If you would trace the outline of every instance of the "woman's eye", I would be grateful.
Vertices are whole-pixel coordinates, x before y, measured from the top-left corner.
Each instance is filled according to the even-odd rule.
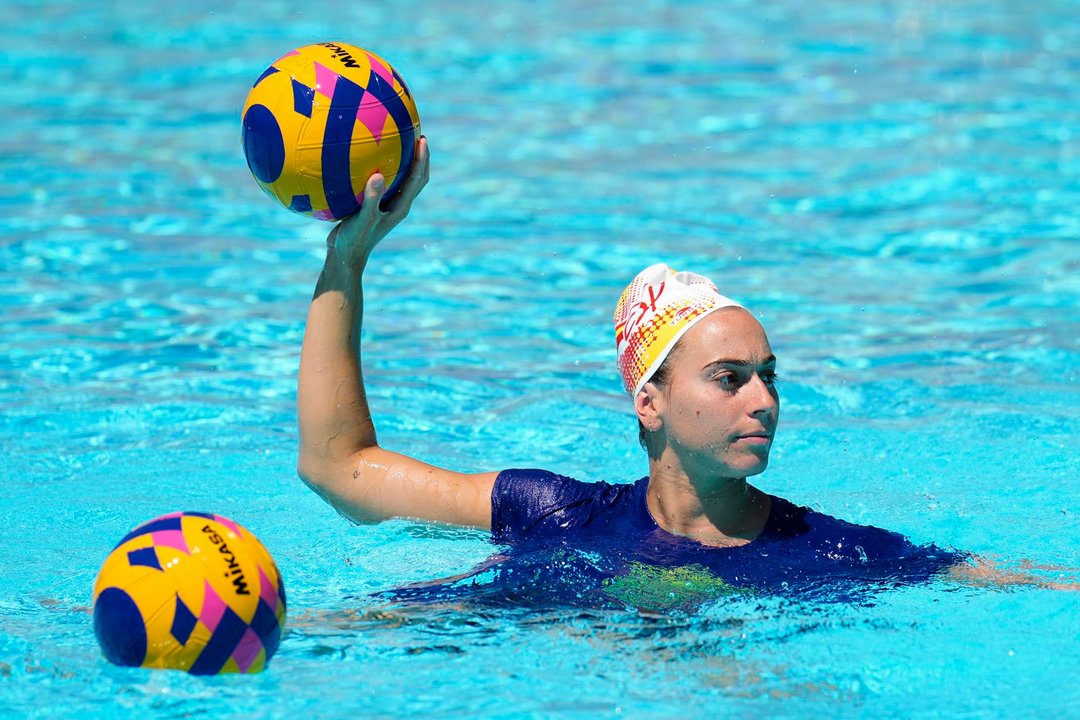
[[[749,382],[755,373],[751,371],[749,374],[745,374],[726,372],[719,374],[713,376],[712,381],[718,384],[725,389],[734,390]],[[772,387],[776,382],[778,377],[775,371],[768,370],[757,373],[758,376],[765,385]]]

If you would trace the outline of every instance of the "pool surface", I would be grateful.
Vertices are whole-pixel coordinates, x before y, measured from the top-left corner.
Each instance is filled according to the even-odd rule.
[[[783,412],[770,467],[757,486],[823,512],[986,558],[1049,580],[1080,581],[1080,22],[1080,2],[742,2],[530,3],[370,2],[323,9],[281,2],[89,3],[11,0],[0,4],[0,309],[4,540],[0,545],[0,709],[15,717],[774,717],[1080,717],[1080,593],[1036,588],[971,587],[942,579],[878,590],[850,603],[801,595],[703,592],[684,603],[664,603],[663,583],[709,585],[690,568],[665,577],[645,566],[621,607],[584,603],[484,601],[490,572],[455,600],[395,602],[388,591],[472,571],[500,551],[484,533],[402,521],[352,527],[296,479],[295,385],[301,338],[329,224],[292,215],[266,198],[249,175],[240,146],[240,110],[249,87],[270,61],[296,46],[334,38],[370,48],[392,62],[413,89],[432,150],[432,178],[409,219],[378,249],[366,274],[365,378],[382,445],[464,471],[540,466],[585,480],[634,481],[647,466],[615,367],[610,313],[626,281],[657,260],[706,274],[763,320],[778,358]],[[254,531],[278,561],[289,596],[288,629],[266,673],[208,678],[111,666],[100,656],[89,611],[93,581],[110,548],[136,524],[178,509],[224,514]],[[544,560],[548,577],[567,558]]]

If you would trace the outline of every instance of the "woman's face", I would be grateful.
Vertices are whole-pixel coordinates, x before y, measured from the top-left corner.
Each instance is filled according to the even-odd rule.
[[[676,452],[686,472],[708,476],[745,477],[765,471],[779,413],[779,399],[775,384],[775,360],[764,329],[756,319],[742,308],[725,308],[712,313],[690,329],[679,342],[667,384],[659,389],[662,400],[658,407],[668,445]]]

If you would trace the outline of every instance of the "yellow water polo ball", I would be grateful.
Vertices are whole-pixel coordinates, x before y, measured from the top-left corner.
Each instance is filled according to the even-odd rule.
[[[413,164],[420,123],[415,101],[404,80],[392,66],[374,53],[342,42],[325,42],[295,49],[273,62],[251,88],[242,112],[242,143],[248,166],[260,187],[270,196],[295,213],[328,221],[337,221],[355,212],[362,205],[365,183],[375,171],[384,175],[387,189],[384,199],[392,197],[402,186]]]
[[[258,672],[264,669],[279,645],[287,613],[283,581],[270,554],[254,535],[230,519],[209,513],[179,512],[152,519],[129,532],[105,559],[93,590],[93,622],[95,634],[107,660],[121,666],[177,669],[200,675]]]

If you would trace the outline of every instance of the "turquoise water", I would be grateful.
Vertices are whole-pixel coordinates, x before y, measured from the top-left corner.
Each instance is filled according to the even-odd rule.
[[[970,588],[942,582],[880,594],[869,607],[735,598],[685,614],[518,608],[386,607],[369,593],[467,571],[494,552],[483,534],[399,521],[359,529],[345,523],[295,479],[295,378],[303,324],[328,226],[275,208],[250,179],[239,145],[239,112],[251,81],[286,49],[324,39],[350,40],[390,59],[411,84],[433,152],[432,180],[406,224],[379,250],[368,273],[365,374],[383,445],[462,471],[538,465],[585,479],[633,480],[646,468],[615,369],[610,312],[624,283],[658,259],[705,273],[762,317],[780,359],[782,423],[764,489],[831,514],[987,556],[1011,568],[1025,562],[1080,569],[1080,389],[1080,95],[1080,3],[950,3],[643,3],[602,8],[575,3],[365,3],[323,12],[280,3],[85,4],[10,0],[0,5],[0,311],[4,540],[0,547],[0,707],[15,717],[236,715],[549,717],[1080,716],[1080,594],[1037,589]],[[289,591],[289,628],[268,672],[252,677],[205,678],[111,667],[99,655],[88,610],[94,575],[112,545],[138,522],[181,508],[223,513],[252,529],[275,555]]]

